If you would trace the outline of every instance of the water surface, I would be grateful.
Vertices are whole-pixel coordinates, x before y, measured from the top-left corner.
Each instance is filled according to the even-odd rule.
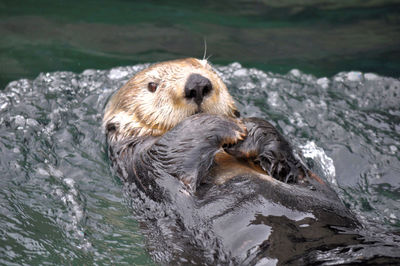
[[[205,38],[207,42],[207,53],[214,62],[245,116],[257,116],[270,120],[308,159],[311,167],[330,182],[342,199],[371,232],[371,238],[380,235],[398,246],[399,241],[392,232],[400,231],[400,7],[397,0],[303,1],[282,0],[270,1],[225,0],[221,1],[111,1],[99,0],[61,1],[39,0],[16,1],[2,0],[0,6],[0,163],[0,264],[22,263],[83,264],[152,264],[144,246],[146,241],[136,221],[118,178],[112,175],[106,153],[105,140],[100,128],[103,109],[109,96],[135,73],[152,62],[185,57],[203,57]]]
[[[82,0],[77,1],[27,0],[23,1],[3,0],[0,4],[0,89],[10,81],[22,78],[34,78],[42,72],[66,70],[80,73],[86,69],[108,69],[112,67],[187,57],[203,57],[205,38],[208,42],[208,52],[214,63],[226,64],[237,61],[246,66],[283,74],[294,68],[322,77],[335,75],[341,71],[355,70],[396,77],[400,77],[400,6],[398,0],[359,0],[337,1],[314,0],[298,1],[289,0],[271,1],[228,0],[218,1],[202,1],[198,0],[182,1],[172,0],[168,1]]]
[[[86,70],[80,74],[69,72],[43,73],[33,80],[23,79],[11,82],[0,94],[0,224],[0,262],[4,264],[19,263],[34,264],[41,263],[64,264],[152,264],[151,260],[145,248],[145,239],[129,205],[129,199],[122,193],[122,185],[111,172],[107,156],[104,136],[101,130],[102,111],[111,93],[121,86],[136,72],[149,64],[139,64],[134,66],[113,68],[109,70]],[[370,234],[371,242],[376,236],[388,239],[392,246],[384,248],[379,246],[368,251],[373,255],[394,256],[400,248],[400,239],[394,234],[400,230],[400,159],[399,155],[400,139],[400,81],[396,78],[385,77],[370,73],[352,72],[342,72],[330,78],[318,78],[295,69],[284,75],[243,67],[238,62],[216,68],[236,100],[243,116],[257,116],[270,120],[309,160],[307,164],[329,181],[346,205],[353,210]]]

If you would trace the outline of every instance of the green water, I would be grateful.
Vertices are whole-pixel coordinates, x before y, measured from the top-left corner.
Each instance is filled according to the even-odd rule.
[[[39,73],[60,70],[80,72],[86,69],[107,69],[115,66],[158,61],[189,56],[202,58],[204,50],[204,39],[207,39],[207,53],[214,63],[224,64],[237,61],[248,67],[256,67],[263,70],[285,73],[294,67],[319,76],[331,76],[341,71],[357,70],[398,77],[400,73],[400,1],[319,1],[315,0],[303,1],[159,1],[107,1],[103,0],[61,1],[41,0],[37,1],[1,0],[0,5],[0,85],[1,89],[11,80],[36,77]]]
[[[189,56],[203,57],[205,38],[207,42],[207,55],[223,77],[244,116],[256,116],[268,119],[304,153],[311,149],[312,166],[331,182],[341,198],[374,235],[382,234],[384,238],[400,228],[399,156],[400,140],[399,80],[400,72],[400,6],[397,1],[148,1],[0,1],[0,177],[0,264],[108,264],[147,265],[153,263],[146,249],[146,239],[122,191],[122,185],[110,171],[104,136],[100,129],[103,109],[109,96],[147,63]],[[364,254],[384,254],[385,246],[378,246],[376,253],[365,249]],[[398,238],[393,245],[397,249],[400,245]],[[82,74],[67,72],[45,73],[64,70]],[[345,71],[360,70],[366,74]],[[134,67],[114,68],[121,65]],[[302,70],[286,73],[295,68]]]

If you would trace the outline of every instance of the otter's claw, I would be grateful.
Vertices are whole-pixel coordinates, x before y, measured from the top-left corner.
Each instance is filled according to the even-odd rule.
[[[227,135],[222,137],[221,146],[224,148],[228,147],[232,147],[232,146],[240,141],[244,140],[247,135],[247,130],[244,124],[239,120],[228,119],[234,124],[230,125],[232,126],[232,130],[231,131],[227,130],[225,133]]]
[[[264,120],[256,118],[251,118],[245,119],[243,121],[248,129],[247,137],[243,140],[232,146],[225,147],[226,152],[237,158],[254,161],[254,162],[259,164],[264,171],[269,175],[280,181],[294,183],[305,174],[305,168],[293,155],[291,146],[271,124]]]

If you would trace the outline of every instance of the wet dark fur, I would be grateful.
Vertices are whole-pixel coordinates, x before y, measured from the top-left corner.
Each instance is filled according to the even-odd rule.
[[[268,122],[262,119],[256,118],[248,118],[243,120],[248,130],[248,133],[246,139],[231,147],[225,150],[230,154],[236,157],[236,158],[249,159],[260,165],[265,172],[276,179],[288,183],[297,183],[299,179],[303,179],[307,172],[306,167],[303,166],[299,160],[294,157],[291,146],[275,128]]]
[[[195,191],[202,179],[207,175],[213,164],[213,158],[226,139],[235,139],[237,134],[242,129],[231,119],[215,115],[199,114],[187,118],[170,131],[160,137],[134,137],[123,142],[111,143],[110,148],[110,157],[119,174],[125,182],[133,182],[149,196],[155,201],[165,200],[167,195],[164,195],[161,188],[157,185],[157,180],[166,175],[170,175],[186,183],[189,191]]]
[[[214,157],[221,147],[228,153],[241,160],[249,160],[261,166],[266,173],[278,180],[288,183],[296,183],[305,177],[307,170],[293,154],[291,146],[271,124],[264,120],[257,118],[241,119],[248,131],[245,139],[235,144],[226,144],[228,138],[231,142],[236,138],[237,132],[243,131],[233,119],[215,115],[199,114],[187,118],[170,131],[160,137],[135,137],[121,142],[111,143],[110,148],[110,156],[119,174],[125,182],[133,182],[155,200],[163,199],[155,182],[158,175],[168,174],[187,184],[189,190],[194,192],[210,171],[214,162]],[[112,128],[108,128],[107,134],[112,134]],[[151,177],[148,175],[156,175]]]
[[[262,258],[277,258],[280,263],[290,262],[299,263],[312,262],[312,257],[308,252],[317,252],[339,246],[343,243],[349,244],[355,237],[343,235],[332,238],[338,232],[330,226],[355,227],[357,222],[350,212],[346,209],[332,189],[318,178],[313,178],[312,173],[296,159],[289,144],[273,126],[264,120],[256,118],[241,119],[247,129],[247,137],[235,144],[231,144],[243,130],[234,119],[221,116],[206,114],[197,114],[187,118],[170,131],[159,137],[136,137],[120,142],[109,142],[110,158],[119,176],[127,184],[132,184],[152,200],[171,210],[174,214],[166,224],[169,229],[165,235],[153,235],[149,241],[156,245],[163,242],[160,248],[174,246],[180,248],[165,248],[163,252],[172,253],[160,259],[156,250],[153,256],[160,262],[174,264],[183,264],[187,262],[204,264],[227,263],[246,263],[253,264]],[[221,152],[222,147],[239,161],[253,163],[261,168],[276,179],[264,180],[252,172],[235,176],[221,185],[214,184],[210,174],[213,168],[218,166],[214,160],[216,153]],[[260,241],[257,226],[251,225],[256,222],[272,228],[272,234],[266,235],[264,240]],[[147,228],[151,228],[150,235],[158,226],[156,221],[144,218]],[[239,232],[244,229],[248,230],[249,239],[243,240],[241,235],[235,236],[227,232]],[[309,224],[308,228],[299,228],[299,221]],[[303,213],[311,218],[295,219]],[[111,129],[107,134],[114,134]],[[241,222],[245,219],[244,228]]]

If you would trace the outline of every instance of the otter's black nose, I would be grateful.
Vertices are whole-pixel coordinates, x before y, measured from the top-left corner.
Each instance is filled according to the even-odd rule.
[[[212,89],[212,85],[210,80],[203,76],[199,74],[191,74],[188,78],[185,85],[185,98],[189,99],[193,98],[196,103],[196,104],[200,105],[205,95],[206,96]]]

